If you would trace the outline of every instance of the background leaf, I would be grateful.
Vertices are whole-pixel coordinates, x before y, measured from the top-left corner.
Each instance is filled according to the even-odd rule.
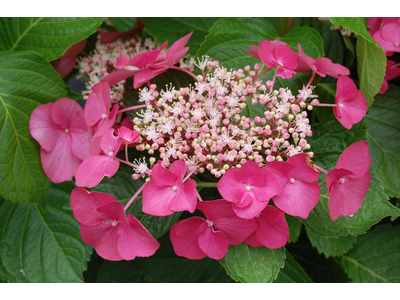
[[[72,45],[86,38],[96,31],[105,18],[93,17],[83,18],[79,17],[75,18],[65,17],[34,17],[36,18],[26,17],[19,18],[13,17],[9,18],[3,17],[0,20],[0,47],[4,50],[32,50],[40,54],[48,61],[54,60],[63,55],[66,50]]]
[[[36,202],[43,207],[47,196],[47,191],[50,187],[50,181],[44,173],[41,164],[38,143],[30,136],[29,129],[30,116],[33,110],[40,105],[55,101],[60,98],[66,97],[65,86],[59,75],[55,71],[42,57],[32,51],[0,51],[0,174],[0,192],[4,198],[16,202]]]
[[[304,270],[297,262],[293,257],[288,251],[286,251],[286,255],[285,264],[284,268],[280,271],[277,278],[272,282],[277,283],[312,283],[312,281],[305,271]]]
[[[84,243],[80,236],[79,224],[73,217],[72,211],[62,208],[69,203],[71,187],[67,188],[70,192],[65,192],[65,185],[53,185],[49,192],[49,198],[46,213],[42,213],[36,204],[14,204],[8,201],[0,201],[0,275],[10,282],[82,282],[82,273],[87,267],[86,263],[90,258],[92,247]]]
[[[357,236],[342,236],[335,238],[331,238],[323,237],[315,235],[306,227],[307,235],[313,247],[316,247],[319,253],[323,253],[327,259],[330,256],[336,257],[341,255],[349,251],[357,240]]]
[[[377,173],[381,179],[385,192],[391,197],[395,197],[400,198],[400,129],[400,100],[400,88],[389,84],[389,88],[385,94],[377,96],[374,104],[369,110],[366,116],[365,121],[368,127],[367,137],[372,159],[371,160],[371,169]]]
[[[209,17],[159,17],[153,18],[147,17],[141,19],[146,25],[145,29],[159,44],[163,44],[165,41],[169,41],[168,47],[170,47],[175,41],[193,31],[193,34],[186,45],[190,47],[188,54],[195,56],[208,31],[212,25],[219,18]]]
[[[220,262],[225,268],[228,274],[236,281],[246,282],[250,283],[263,282],[263,283],[272,282],[277,276],[281,268],[285,267],[284,266],[285,252],[284,248],[275,249],[271,249],[264,247],[253,247],[244,243],[234,246],[229,246],[228,251],[224,258]]]
[[[136,17],[110,17],[109,19],[117,30],[120,32],[124,32],[133,29],[134,24],[136,23],[137,19]]]
[[[387,224],[382,224],[377,226],[366,234],[358,238],[357,242],[349,253],[341,257],[340,262],[343,267],[350,278],[355,282],[371,283],[372,282],[400,282],[400,227]]]

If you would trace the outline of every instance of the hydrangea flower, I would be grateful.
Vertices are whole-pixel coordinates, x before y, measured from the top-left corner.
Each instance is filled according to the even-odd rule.
[[[243,219],[237,216],[233,211],[229,202],[222,200],[215,200],[213,201],[205,201],[197,203],[197,208],[205,214],[207,220],[200,217],[192,217],[178,222],[171,228],[170,237],[176,254],[191,259],[200,259],[206,256],[215,259],[222,259],[225,255],[228,249],[228,245],[236,245],[241,243],[253,232],[257,229],[257,222],[252,219]]]
[[[102,258],[113,261],[127,260],[131,260],[138,256],[141,257],[148,257],[154,254],[160,245],[150,234],[146,229],[134,216],[130,214],[126,217],[123,205],[112,196],[104,193],[96,192],[91,193],[82,188],[75,188],[71,194],[71,207],[74,213],[74,216],[80,224],[81,237],[84,242],[93,246],[98,254]]]
[[[83,110],[79,104],[74,100],[66,98],[62,98],[53,103],[45,104],[38,107],[32,112],[29,127],[30,132],[32,136],[40,145],[41,160],[44,172],[53,182],[58,183],[65,181],[70,181],[75,174],[79,165],[90,155],[89,150],[90,128],[85,124]]]
[[[286,244],[290,237],[289,228],[284,215],[284,212],[277,208],[273,206],[268,205],[255,219],[258,223],[258,228],[245,241],[245,243],[250,245],[256,247],[264,246],[271,249],[275,249],[283,247]]]
[[[365,195],[369,187],[371,178],[368,170],[370,166],[370,153],[368,147],[368,143],[365,141],[361,141],[353,144],[346,149],[340,156],[335,168],[328,173],[326,177],[326,183],[328,188],[329,198],[329,211],[332,221],[335,221],[340,215],[347,216],[354,214],[361,206]]]
[[[279,187],[278,182],[274,175],[266,168],[261,169],[254,161],[248,161],[240,168],[231,168],[224,174],[218,183],[217,186],[220,193],[224,199],[232,203],[232,208],[239,217],[244,218],[251,219],[258,215],[267,205],[269,201],[278,191]]]
[[[120,163],[115,157],[120,148],[122,142],[119,136],[114,135],[115,130],[111,127],[101,138],[100,147],[105,155],[93,155],[85,159],[82,163],[78,168],[75,177],[76,181],[76,185],[80,187],[87,187],[91,188],[97,186],[104,176],[111,177],[116,173],[119,167]]]
[[[183,179],[187,169],[185,162],[177,160],[167,169],[163,167],[160,163],[155,165],[152,169],[152,178],[146,185],[143,190],[143,212],[149,214],[157,216],[166,216],[178,211],[182,211],[186,210],[192,213],[195,211],[197,199],[196,182],[192,179],[188,179],[184,184]]]
[[[363,119],[366,114],[367,110],[367,105],[366,100],[363,94],[357,89],[355,84],[349,77],[345,76],[340,76],[337,82],[337,88],[335,104],[338,105],[333,108],[335,116],[340,123],[347,129],[351,129],[353,125],[357,123]]]

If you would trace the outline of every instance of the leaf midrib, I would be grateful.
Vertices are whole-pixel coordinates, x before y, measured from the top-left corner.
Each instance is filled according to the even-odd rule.
[[[36,22],[31,23],[31,24],[17,39],[14,44],[10,49],[11,51],[14,50],[22,39],[22,38],[26,36],[27,33],[43,19],[44,19],[44,17],[40,17]],[[19,20],[18,21],[19,23]]]
[[[342,257],[352,263],[357,267],[362,269],[371,274],[372,276],[381,280],[384,282],[388,283],[391,281],[389,281],[385,278],[377,274],[372,270],[361,264],[355,259],[352,258],[346,255],[343,255]]]

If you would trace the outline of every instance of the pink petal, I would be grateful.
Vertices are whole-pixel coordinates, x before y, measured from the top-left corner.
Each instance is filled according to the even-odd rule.
[[[360,177],[365,174],[369,168],[371,164],[371,159],[367,140],[353,143],[353,144],[346,148],[346,149],[340,156],[336,165],[336,168],[341,168],[346,169],[350,171],[354,174],[353,178]]]
[[[382,38],[389,42],[393,43],[397,48],[400,43],[400,24],[396,22],[393,23],[390,23],[383,26],[381,32],[381,34]],[[398,52],[400,49],[400,48],[398,48]],[[396,45],[397,43],[397,47]]]
[[[315,182],[319,177],[319,172],[313,169],[310,165],[308,165],[313,163],[308,161],[309,157],[307,153],[299,153],[289,158],[287,162],[291,164],[295,167],[293,171],[290,174],[291,178],[292,178],[303,181],[304,182]]]
[[[271,206],[267,206],[263,211],[258,219],[259,221],[259,227],[256,231],[256,235],[259,241],[265,246],[272,249],[282,248],[288,241],[290,236],[289,232],[289,228],[285,218],[284,213],[275,207]]]
[[[246,238],[244,242],[249,245],[255,247],[260,247],[264,245],[258,240],[256,233],[256,231],[254,232],[247,238]]]
[[[332,184],[329,195],[329,211],[332,221],[335,221],[340,215],[347,216],[356,213],[362,204],[365,195],[369,187],[371,178],[369,172],[366,172],[362,177],[358,178],[354,178],[344,177],[344,184],[336,181]],[[327,180],[330,173],[334,171],[335,169],[328,173]]]
[[[121,51],[120,47],[118,47],[119,57],[115,65],[117,67],[115,68],[121,69],[125,67],[129,64],[130,58],[127,56]]]
[[[286,68],[292,70],[296,69],[298,65],[298,54],[288,46],[286,45],[278,45],[275,50],[275,56],[276,62],[280,63]]]
[[[288,79],[293,78],[293,77],[296,73],[296,71],[291,70],[284,68],[278,68],[276,72],[276,75],[282,77],[284,79]]]
[[[222,232],[218,231],[214,231],[211,226],[207,226],[205,230],[199,234],[198,239],[198,243],[201,250],[209,257],[213,259],[219,260],[224,257],[228,250],[228,241]]]
[[[90,143],[89,134],[87,130],[86,132],[82,131],[73,129],[70,131],[71,139],[71,149],[74,155],[78,158],[82,160],[83,160],[90,156],[91,155],[89,150],[90,148]]]
[[[293,183],[289,182],[287,183],[282,193],[278,196],[273,197],[273,200],[276,206],[277,207],[286,213],[293,216],[298,216],[305,219],[309,216],[308,215],[318,202],[320,194],[320,185],[316,182],[304,182],[297,180]]]
[[[222,176],[217,185],[218,190],[224,199],[230,202],[239,202],[240,200],[238,199],[244,198],[244,193],[248,194],[246,192],[246,188],[244,184],[239,184],[237,180],[237,173],[241,171],[240,170],[239,168],[231,168]]]
[[[110,93],[110,87],[107,81],[103,80],[97,84],[92,87],[92,91],[89,96],[86,102],[84,111],[84,115],[85,121],[88,126],[94,126],[98,122],[103,119],[103,115],[108,117],[111,102]]]
[[[379,31],[377,31],[373,34],[373,38],[379,45],[384,51],[386,56],[390,56],[394,54],[392,53],[397,51],[397,49],[393,44],[393,43],[386,40],[382,37],[380,29]]]
[[[112,127],[111,129],[107,130],[101,138],[100,143],[100,147],[105,154],[106,155],[114,158],[119,150],[121,143],[121,141],[119,137],[114,135],[115,131]]]
[[[247,219],[252,219],[254,218],[267,206],[268,202],[263,202],[255,200],[252,200],[248,205],[243,207],[239,207],[236,203],[232,203],[232,208],[238,217],[242,218]]]
[[[247,161],[246,163],[242,165],[242,166],[237,173],[236,171],[236,177],[238,182],[246,185],[257,186],[262,186],[264,183],[264,175],[260,167],[253,161]],[[227,170],[229,171],[225,173],[227,173],[231,170]]]
[[[179,221],[171,228],[170,233],[170,238],[175,252],[178,256],[182,256],[191,259],[203,259],[206,255],[201,249],[198,242],[198,237],[201,232],[205,230],[207,226],[207,221],[199,217],[191,217],[191,218]]]
[[[142,202],[143,204],[142,209],[144,213],[157,216],[165,216],[173,214],[175,211],[171,210],[170,206],[172,198],[176,195],[176,191],[173,190],[172,187],[167,186],[167,187],[160,188],[156,185],[154,180],[152,178],[145,186],[143,190]]]
[[[115,71],[105,77],[103,80],[104,81],[108,82],[109,86],[111,87],[122,81],[135,74],[140,70],[117,70],[119,71]]]
[[[71,193],[71,207],[75,218],[78,222],[87,226],[94,226],[100,223],[109,219],[108,214],[97,211],[97,208],[101,207],[109,203],[118,201],[114,197],[105,193],[97,192],[88,192],[87,190],[80,188],[75,188]]]
[[[329,59],[324,57],[319,57],[321,58],[317,58],[315,62],[315,67],[317,68],[318,72],[318,74],[322,76],[321,73],[323,73],[325,78],[325,74],[330,76],[333,77],[338,78],[338,74],[337,74],[335,66],[333,62]]]
[[[256,59],[261,61],[261,60],[258,53],[258,47],[254,45],[250,45],[250,49],[246,50],[247,53]]]
[[[67,49],[63,56],[60,57],[60,59],[71,58],[75,57],[81,53],[84,49],[87,43],[87,40],[85,39],[81,41],[74,44]]]
[[[259,186],[252,186],[252,190],[254,194],[258,201],[263,201],[268,202],[272,197],[276,195],[279,190],[279,185],[278,181],[274,175],[268,169],[264,168],[265,169],[262,169],[264,181],[263,185]]]
[[[193,33],[193,31],[178,40],[170,47],[167,53],[167,57],[173,56],[173,55],[182,50],[192,35]]]
[[[95,133],[93,136],[93,137],[97,137],[101,136],[114,125],[116,116],[118,112],[119,108],[119,105],[115,103],[112,109],[112,110],[107,117],[108,118],[101,118],[99,122],[99,123],[96,124],[95,129]]]
[[[113,201],[106,204],[97,208],[96,210],[101,213],[107,215],[108,219],[110,219],[114,221],[117,221],[118,226],[123,225],[128,226],[128,222],[125,214],[124,207],[121,203],[117,201]]]
[[[241,243],[253,232],[258,228],[258,224],[256,220],[252,219],[245,219],[238,217],[232,209],[230,203],[224,200],[215,200],[213,201],[205,201],[197,203],[197,208],[202,211],[208,220],[212,221],[215,229],[222,232],[226,236],[229,245],[237,245]]]
[[[299,62],[301,57],[302,62],[303,62],[308,66],[308,70],[310,70],[317,71],[314,69],[316,69],[314,65],[315,61],[312,57],[305,55],[305,54],[302,49],[300,44],[298,44],[299,57],[299,61],[298,59]]]
[[[181,181],[183,180],[187,170],[187,167],[184,161],[178,160],[176,161],[174,161],[169,168],[169,171],[174,174],[177,178],[177,180]]]
[[[176,212],[179,211],[188,211],[191,213],[195,212],[197,202],[196,183],[193,179],[189,179],[184,183],[183,188],[179,188],[176,193],[174,197],[171,200],[170,209]]]
[[[179,187],[183,187],[181,185],[183,180],[179,180],[177,176],[173,173],[165,168],[159,163],[155,165],[154,165],[152,169],[152,177],[150,181],[153,181],[158,188],[171,188],[175,186],[179,182],[180,182]]]
[[[84,160],[81,165],[77,169],[75,177],[76,181],[76,185],[80,187],[86,187],[91,188],[97,186],[105,175],[109,178],[113,176],[117,171],[119,167],[119,161],[112,157],[101,155],[93,155]]]
[[[41,105],[34,110],[31,115],[29,126],[30,133],[34,139],[38,142],[43,149],[47,151],[51,151],[55,146],[57,142],[59,137],[64,134],[64,129],[59,125],[53,122],[50,115],[51,107],[55,105],[52,103]]]
[[[124,260],[119,253],[117,248],[120,228],[112,226],[112,222],[108,221],[104,221],[95,226],[86,226],[82,224],[80,226],[81,236],[83,241],[88,244],[94,247],[98,255],[107,260],[116,261]]]
[[[286,184],[290,179],[290,175],[292,171],[293,171],[295,167],[291,164],[287,162],[281,161],[275,161],[267,164],[268,165],[264,168],[271,172],[274,175],[278,182],[279,188],[277,195],[279,195],[283,190]]]
[[[346,177],[354,174],[350,171],[345,169],[339,168],[335,168],[328,173],[326,178],[326,182],[328,189],[328,193],[330,193],[333,185],[336,181],[337,183],[341,178]]]
[[[70,181],[75,174],[82,160],[75,156],[71,149],[71,136],[63,133],[59,138],[54,148],[49,152],[41,148],[41,161],[43,169],[47,177],[54,183],[58,183],[66,181]]]
[[[169,68],[161,68],[159,69],[143,69],[138,71],[134,77],[134,88],[136,89],[156,76],[166,71]]]
[[[58,74],[59,73],[61,78],[64,78],[72,72],[76,63],[76,57],[67,57],[69,58],[61,59],[52,64],[52,65]]]
[[[260,58],[260,59],[267,67],[272,68],[276,67],[278,66],[276,62],[274,62],[275,58],[275,47],[273,43],[268,40],[264,40],[259,43],[258,50],[258,54]]]

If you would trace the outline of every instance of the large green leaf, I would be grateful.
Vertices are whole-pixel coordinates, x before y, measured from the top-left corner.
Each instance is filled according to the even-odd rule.
[[[47,191],[50,187],[50,181],[43,172],[40,160],[39,145],[30,135],[29,130],[30,115],[35,108],[42,104],[53,102],[62,97],[66,97],[65,86],[59,75],[55,71],[42,57],[32,51],[0,51],[0,179],[0,194],[6,199],[16,202],[36,202],[43,206],[47,197]]]
[[[32,50],[42,55],[48,61],[54,60],[63,55],[66,50],[72,45],[86,38],[97,30],[100,25],[105,19],[100,17],[72,17],[24,17],[20,18],[14,17],[9,18],[3,17],[0,20],[0,47],[4,50]]]
[[[312,283],[312,281],[305,271],[304,270],[297,262],[293,257],[288,251],[286,251],[286,255],[285,264],[284,268],[279,272],[278,277],[273,281],[276,283]]]
[[[109,19],[117,30],[120,32],[128,31],[129,30],[133,29],[134,24],[136,23],[137,19],[136,17],[110,17]]]
[[[383,218],[387,216],[400,216],[400,210],[391,204],[388,197],[383,192],[381,181],[374,171],[370,169],[371,175],[371,183],[369,189],[366,194],[362,205],[358,211],[351,217],[346,217],[340,216],[338,220],[332,222],[329,215],[328,196],[327,188],[325,182],[325,174],[320,173],[319,181],[321,188],[321,196],[319,201],[306,220],[300,219],[313,234],[325,237],[335,237],[349,235],[356,235],[365,233],[371,226],[377,223]],[[315,154],[313,160],[317,165],[328,171],[334,168],[337,161],[340,155],[349,145],[366,138],[366,131],[362,123],[356,124],[351,130],[347,130],[338,124],[335,119],[330,119],[313,127],[313,136],[310,141],[311,149]]]
[[[368,127],[367,137],[372,158],[371,167],[379,176],[382,180],[382,184],[385,189],[385,193],[392,197],[400,198],[400,129],[400,88],[389,84],[389,88],[385,94],[377,96],[374,104],[369,110],[365,119]]]
[[[329,19],[331,23],[335,25],[344,27],[352,31],[358,35],[363,37],[372,43],[374,43],[374,41],[370,35],[366,28],[366,25],[365,18],[361,17],[330,17]]]
[[[195,56],[200,46],[212,25],[219,18],[209,17],[156,17],[154,18],[146,17],[140,19],[146,24],[146,30],[159,44],[169,41],[169,48],[175,41],[193,31],[193,34],[187,44],[190,48],[188,54]]]
[[[369,108],[373,103],[374,97],[379,91],[382,85],[386,70],[386,56],[382,48],[376,43],[372,43],[363,37],[359,36],[357,40],[356,48],[357,58],[357,68],[359,79],[359,87],[366,99]]]
[[[290,233],[290,237],[288,241],[288,243],[294,243],[298,241],[303,225],[299,219],[297,218],[286,214],[285,217],[288,224]]]
[[[130,173],[120,170],[112,178],[104,178],[99,185],[98,185],[92,190],[106,193],[112,195],[124,205],[128,202],[131,198],[142,185],[144,181],[140,180],[133,181],[132,177],[133,171]],[[175,213],[169,216],[162,217],[154,216],[143,213],[142,208],[142,197],[140,194],[130,206],[127,212],[135,216],[152,235],[156,240],[160,237],[170,230],[170,229],[178,220],[182,212]]]
[[[235,246],[229,246],[228,251],[224,258],[220,262],[225,268],[228,274],[236,281],[252,283],[266,283],[271,282],[276,279],[280,269],[284,267],[285,252],[285,248],[271,249],[264,247],[253,247],[243,243]]]
[[[65,191],[63,187],[55,185],[50,190],[46,213],[42,213],[36,204],[17,204],[7,201],[0,201],[0,275],[10,282],[83,282],[82,273],[87,267],[87,262],[90,258],[92,247],[84,243],[80,236],[79,223],[73,218],[72,211],[62,208],[70,202],[69,192]]]
[[[319,253],[323,253],[327,258],[331,256],[335,257],[343,254],[349,251],[357,240],[357,236],[342,236],[335,238],[331,238],[323,237],[315,235],[306,227],[306,231],[310,241],[313,246],[316,247]]]
[[[341,257],[340,262],[343,267],[350,278],[355,282],[371,283],[376,282],[393,282],[400,283],[400,226],[393,226],[388,224],[377,225],[373,230],[358,238],[357,242],[349,253]]]

